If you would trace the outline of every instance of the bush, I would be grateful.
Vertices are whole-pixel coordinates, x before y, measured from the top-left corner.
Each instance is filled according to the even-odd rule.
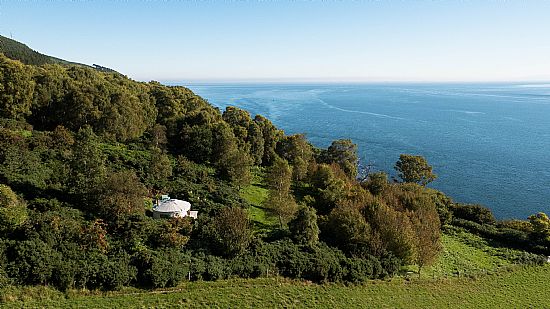
[[[135,254],[132,259],[132,264],[137,268],[137,284],[141,286],[155,288],[173,287],[179,284],[186,276],[189,270],[189,264],[190,260],[189,256],[173,249],[169,250],[163,251],[146,251]]]
[[[453,213],[454,217],[474,222],[480,224],[495,224],[496,220],[491,210],[487,208],[480,205],[459,204],[455,204],[451,206],[451,210]]]
[[[54,250],[44,242],[38,239],[30,240],[17,242],[7,250],[9,261],[7,271],[9,276],[13,278],[20,284],[45,284],[51,281],[53,270],[59,264],[60,254]]]
[[[542,255],[535,254],[527,252],[522,252],[522,253],[513,258],[512,260],[514,263],[533,266],[538,265],[543,265],[547,262],[547,257]]]

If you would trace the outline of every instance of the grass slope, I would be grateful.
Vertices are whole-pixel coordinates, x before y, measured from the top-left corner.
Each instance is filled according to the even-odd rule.
[[[469,233],[457,228],[450,228],[442,236],[443,249],[436,263],[423,273],[423,277],[430,278],[437,278],[455,276],[475,276],[483,274],[496,272],[513,266],[509,258],[523,253],[521,251],[505,248],[493,247],[484,239],[476,235]],[[411,267],[410,270],[416,271],[416,267]]]
[[[186,307],[223,308],[251,307],[266,308],[284,307],[347,308],[523,308],[548,308],[550,301],[550,279],[550,266],[526,268],[484,276],[478,279],[463,278],[430,280],[422,279],[408,281],[399,279],[388,282],[376,281],[364,285],[348,286],[335,284],[319,285],[273,278],[248,280],[230,280],[214,282],[196,282],[184,284],[180,288],[159,292],[117,294],[113,293],[89,296],[73,295],[65,299],[62,293],[50,295],[50,299],[39,302],[29,301],[24,303],[17,301],[6,303],[6,307],[86,307],[101,308],[124,307],[148,307],[163,308]]]
[[[269,231],[278,225],[276,218],[269,215],[266,209],[262,205],[268,195],[268,191],[263,184],[264,175],[262,170],[256,170],[253,174],[253,178],[251,184],[243,188],[240,193],[242,198],[244,198],[251,206],[248,210],[250,218],[257,231]]]

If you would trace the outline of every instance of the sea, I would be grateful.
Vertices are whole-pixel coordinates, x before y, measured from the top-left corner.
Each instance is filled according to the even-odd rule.
[[[428,186],[443,191],[457,202],[481,204],[490,208],[498,219],[526,219],[529,215],[542,211],[550,214],[550,83],[446,84],[379,83],[375,84],[315,84],[311,83],[293,84],[225,84],[210,84],[185,85],[223,111],[226,106],[235,106],[249,111],[252,116],[259,114],[267,117],[287,134],[302,133],[317,147],[327,147],[335,139],[350,138],[357,144],[361,164],[372,166],[372,170],[381,170],[395,176],[394,164],[402,153],[424,156],[432,166],[438,178]]]

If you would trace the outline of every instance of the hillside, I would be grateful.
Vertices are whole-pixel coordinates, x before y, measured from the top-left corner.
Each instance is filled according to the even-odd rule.
[[[79,65],[83,65],[78,63],[70,62],[65,60],[42,54],[30,48],[26,45],[22,43],[6,37],[0,35],[0,52],[11,59],[18,60],[26,64],[34,65],[53,64],[61,64],[66,65],[70,64]]]
[[[17,41],[0,35],[0,53],[3,53],[7,57],[14,60],[18,60],[25,64],[32,65],[56,64],[65,65],[73,65],[91,67],[84,64],[73,62],[50,56],[37,52],[26,45]],[[117,72],[109,68],[94,64],[91,66],[97,70],[105,72]]]
[[[410,154],[401,154],[394,165],[400,179],[392,182],[384,171],[364,173],[358,167],[357,145],[348,139],[335,140],[325,149],[315,147],[301,134],[287,135],[267,118],[233,107],[221,111],[186,87],[134,81],[123,75],[78,65],[28,65],[0,54],[0,245],[0,296],[45,286],[57,289],[62,294],[80,290],[99,291],[165,289],[196,281],[247,279],[271,277],[297,280],[288,286],[332,283],[358,286],[402,276],[431,277],[476,276],[518,267],[544,264],[550,251],[550,219],[542,213],[530,217],[528,221],[497,221],[490,210],[482,206],[456,203],[443,193],[425,186],[438,177],[424,157]],[[198,215],[195,219],[186,211],[172,210],[159,219],[157,205],[163,195],[189,202]],[[31,53],[33,61],[54,61]],[[207,287],[220,287],[219,294],[225,293],[222,283]],[[323,290],[325,285],[315,285],[313,289]],[[231,295],[243,292],[229,289]]]

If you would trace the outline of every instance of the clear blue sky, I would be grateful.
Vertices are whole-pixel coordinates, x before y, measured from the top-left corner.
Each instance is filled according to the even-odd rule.
[[[550,1],[333,1],[204,1],[10,1],[0,0],[0,33],[25,43],[36,50],[65,59],[89,64],[97,63],[117,70],[139,80],[181,81],[214,80],[308,80],[339,81],[469,81],[550,80]]]

